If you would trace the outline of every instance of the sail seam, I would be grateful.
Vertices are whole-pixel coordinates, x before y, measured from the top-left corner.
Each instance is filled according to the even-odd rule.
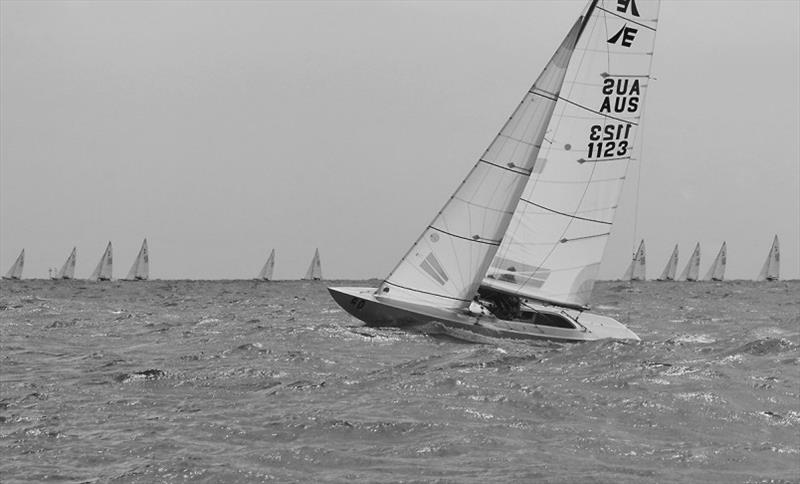
[[[412,288],[394,283],[388,280],[384,280],[384,283],[403,289],[419,293],[430,295],[447,299],[465,302],[470,302],[471,300],[464,299],[450,296],[443,295],[435,293]]]
[[[449,232],[431,225],[430,224],[429,228],[440,232],[450,236],[465,240],[476,243],[482,243],[482,244],[498,246],[500,245],[500,241],[494,241],[490,239],[482,240],[480,238],[474,239],[476,238],[462,236],[455,234]]]
[[[636,126],[638,126],[638,123],[622,118],[620,118],[606,114],[600,112],[572,101],[563,97],[559,96],[559,99],[564,101],[577,107],[604,117],[618,121]]]
[[[592,222],[603,224],[611,225],[612,222],[603,221],[599,220],[582,217],[573,214],[569,214],[564,212],[558,211],[553,209],[536,203],[531,201],[524,198],[520,198],[520,200],[529,204],[557,214],[571,218],[576,219]]]
[[[598,5],[596,8],[609,14],[613,15],[626,21],[650,30],[655,32],[656,28],[650,26],[636,21],[621,15],[615,12],[606,9]]]

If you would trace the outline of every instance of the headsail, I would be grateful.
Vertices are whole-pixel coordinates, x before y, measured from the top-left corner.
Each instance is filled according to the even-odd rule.
[[[699,276],[700,256],[700,243],[698,242],[686,266],[680,275],[679,279],[690,281],[697,281]]]
[[[659,4],[658,0],[619,0],[593,3],[568,68],[561,94],[553,97],[557,103],[534,168],[502,243],[483,282],[488,287],[519,296],[567,306],[584,306],[588,304],[614,218],[618,201],[630,161],[640,152],[637,137],[645,97],[648,90]]]
[[[256,279],[265,280],[271,280],[273,276],[274,265],[275,259],[275,251],[276,250],[272,249],[268,258],[266,262],[259,273]]]
[[[758,276],[758,280],[763,281],[768,280],[770,281],[779,279],[779,271],[780,260],[778,236],[776,234],[766,260]]]
[[[58,279],[73,279],[75,270],[76,262],[76,247],[73,247],[72,251],[61,268],[58,272],[55,278]]]
[[[126,277],[127,280],[147,280],[149,277],[149,255],[146,237],[145,238],[138,254],[129,272]]]
[[[661,275],[657,280],[664,281],[671,281],[675,279],[676,272],[678,263],[678,244],[676,244],[672,253]]]
[[[724,278],[727,260],[726,247],[726,242],[723,243],[719,251],[706,276],[706,280],[718,281],[722,281]]]
[[[645,247],[644,240],[642,240],[622,280],[641,281],[646,280],[646,273],[645,269],[646,265]]]
[[[89,280],[97,281],[98,280],[110,280],[112,276],[112,265],[113,261],[112,256],[112,245],[110,240],[102,256],[95,269],[89,278]]]
[[[14,263],[11,267],[7,273],[3,278],[6,279],[21,279],[21,276],[24,264],[24,248],[18,256]]]
[[[319,251],[317,248],[308,269],[303,279],[308,280],[321,280],[322,278],[321,263],[320,258]]]

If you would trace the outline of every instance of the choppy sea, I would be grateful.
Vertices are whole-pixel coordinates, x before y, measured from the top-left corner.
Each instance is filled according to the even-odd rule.
[[[110,282],[22,280],[0,283],[0,480],[4,482],[208,482],[354,482],[735,483],[800,483],[800,282],[644,283],[604,282],[595,287],[595,310],[621,320],[643,338],[637,343],[606,342],[570,344],[499,341],[491,344],[469,344],[391,329],[369,329],[339,309],[327,294],[325,282],[182,281]]]

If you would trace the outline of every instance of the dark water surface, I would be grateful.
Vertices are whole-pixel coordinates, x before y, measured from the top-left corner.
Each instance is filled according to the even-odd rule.
[[[82,281],[3,281],[0,287],[0,479],[3,483],[24,482],[565,482],[800,482],[800,282],[602,283],[596,289],[596,311],[619,318],[644,339],[638,343],[537,344],[501,341],[496,344],[467,344],[399,331],[366,328],[340,310],[328,296],[323,283],[227,281],[164,281],[93,283]]]

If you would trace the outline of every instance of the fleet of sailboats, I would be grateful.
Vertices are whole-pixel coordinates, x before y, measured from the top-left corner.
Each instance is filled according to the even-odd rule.
[[[322,278],[321,262],[320,260],[319,249],[317,248],[309,266],[303,279],[306,280],[321,280]]]
[[[477,336],[583,341],[607,338],[639,339],[633,332],[614,319],[586,311],[613,221],[621,189],[636,143],[636,134],[648,85],[659,5],[658,1],[621,2],[611,9],[593,0],[578,18],[534,84],[525,95],[504,126],[453,195],[378,288],[328,288],[333,298],[349,313],[373,326],[397,326],[440,332],[467,339]]]
[[[107,246],[96,267],[88,279],[91,281],[107,281],[111,279],[112,275],[112,267],[113,263],[112,250],[112,243],[109,241]]]
[[[727,257],[726,242],[723,243],[717,255],[709,269],[705,279],[713,281],[723,281],[727,262]]]
[[[662,281],[671,281],[675,280],[675,278],[678,262],[679,253],[678,248],[678,244],[676,244],[670,257],[667,262],[666,266],[657,280]]]
[[[756,280],[765,281],[771,281],[778,280],[780,276],[780,262],[779,243],[777,233],[774,237],[773,242],[764,264]]]
[[[147,280],[149,277],[149,255],[146,237],[145,238],[138,254],[134,262],[125,279],[128,280]]]
[[[640,281],[644,281],[646,278],[646,264],[645,245],[644,240],[642,240],[630,264],[623,277],[623,280]]]
[[[17,280],[21,279],[21,277],[24,265],[25,251],[23,248],[14,263],[6,274],[2,279],[8,279]]]
[[[258,275],[256,279],[267,281],[272,280],[273,276],[274,267],[275,261],[275,249],[272,249],[268,258]]]

